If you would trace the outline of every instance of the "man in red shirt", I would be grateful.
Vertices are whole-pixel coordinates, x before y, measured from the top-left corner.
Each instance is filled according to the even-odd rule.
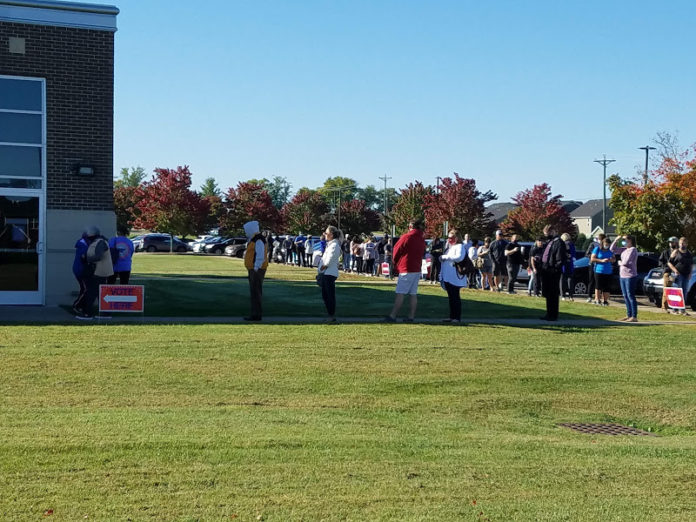
[[[421,266],[426,246],[423,231],[423,223],[419,220],[409,222],[409,232],[400,238],[393,250],[393,264],[398,276],[395,301],[392,311],[383,321],[388,322],[396,322],[396,317],[403,303],[405,294],[410,295],[410,309],[408,318],[404,319],[404,322],[413,322],[417,306],[417,293],[418,283],[421,276]]]

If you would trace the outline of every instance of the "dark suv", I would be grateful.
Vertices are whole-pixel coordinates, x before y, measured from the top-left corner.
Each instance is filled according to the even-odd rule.
[[[142,237],[139,249],[137,250],[149,252],[169,252],[173,250],[175,252],[186,252],[189,248],[188,244],[176,237],[173,237],[173,245],[171,244],[172,236],[168,234],[148,234]]]

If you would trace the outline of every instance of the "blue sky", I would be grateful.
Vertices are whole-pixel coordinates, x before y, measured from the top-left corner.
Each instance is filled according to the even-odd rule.
[[[592,161],[604,154],[617,160],[607,171],[629,176],[644,160],[643,147],[660,131],[678,132],[683,148],[696,141],[696,71],[692,21],[696,18],[696,1],[595,1],[333,1],[207,0],[203,2],[121,0],[116,37],[115,123],[115,173],[125,166],[162,167],[190,166],[196,189],[210,176],[224,189],[250,178],[285,176],[295,188],[320,186],[328,176],[351,176],[361,185],[383,186],[379,176],[390,175],[389,185],[399,188],[416,179],[430,184],[454,171],[477,180],[478,187],[498,193],[500,202],[537,183],[549,182],[554,192],[580,201],[602,196],[602,168]]]

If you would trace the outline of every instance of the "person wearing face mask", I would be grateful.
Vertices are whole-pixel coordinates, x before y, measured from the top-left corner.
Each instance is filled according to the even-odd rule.
[[[540,318],[543,320],[550,321],[556,321],[559,315],[560,287],[560,282],[563,264],[566,262],[567,252],[565,244],[557,234],[555,227],[552,225],[546,225],[543,231],[547,239],[542,256],[542,269],[541,273],[542,289],[542,293],[546,300],[546,315]]]
[[[455,324],[459,324],[461,320],[461,302],[460,289],[468,285],[468,281],[466,275],[460,275],[455,264],[461,262],[467,254],[467,252],[456,229],[450,229],[444,251],[441,257],[441,271],[440,275],[441,281],[448,295],[449,305],[449,318],[443,321]]]
[[[630,235],[624,235],[616,238],[611,244],[610,249],[614,254],[620,256],[620,284],[627,311],[627,316],[620,320],[628,322],[637,322],[637,301],[635,295],[638,280],[637,263],[637,250],[635,246],[635,238]],[[623,246],[617,246],[620,242]]]
[[[688,243],[686,237],[680,237],[679,242],[678,249],[674,251],[669,260],[669,267],[674,272],[675,276],[674,286],[682,289],[684,298],[686,299],[688,288],[688,284],[691,277],[693,266],[693,255],[688,249]],[[686,310],[681,310],[681,314],[686,314]]]

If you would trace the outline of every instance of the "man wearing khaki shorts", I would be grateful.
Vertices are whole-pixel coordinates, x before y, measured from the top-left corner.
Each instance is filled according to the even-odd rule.
[[[394,269],[398,274],[395,302],[391,313],[385,317],[384,322],[396,322],[396,318],[406,295],[409,295],[409,315],[403,322],[414,322],[417,305],[417,293],[418,285],[421,275],[421,265],[426,246],[423,231],[423,223],[418,220],[409,222],[409,232],[400,238],[393,250],[393,263]]]

